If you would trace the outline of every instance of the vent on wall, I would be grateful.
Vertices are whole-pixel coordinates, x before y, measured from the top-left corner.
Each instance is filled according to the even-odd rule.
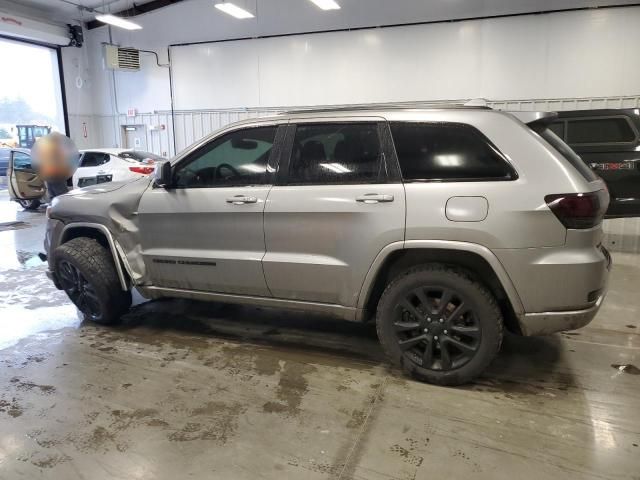
[[[119,47],[114,45],[107,45],[105,47],[105,60],[106,68],[115,70],[136,71],[140,70],[140,54],[139,50],[132,48]]]

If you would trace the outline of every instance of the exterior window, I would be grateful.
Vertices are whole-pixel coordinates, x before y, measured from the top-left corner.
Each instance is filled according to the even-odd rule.
[[[612,118],[607,118],[571,120],[568,123],[568,136],[567,140],[569,144],[619,143],[633,142],[636,138],[635,134],[626,118],[622,117],[614,117]]]
[[[178,165],[174,173],[175,186],[179,188],[195,188],[229,186],[242,186],[264,184],[266,180],[267,166],[274,142],[277,126],[270,126],[244,129],[232,132],[212,141],[194,153],[183,162]]]
[[[81,167],[94,167],[102,165],[110,161],[110,155],[105,153],[97,152],[85,152],[82,157],[80,164]]]
[[[475,128],[461,124],[396,122],[390,125],[403,179],[409,181],[432,180],[449,181],[510,180],[516,178],[515,172],[494,147]]]
[[[300,184],[375,183],[381,181],[384,171],[377,123],[335,123],[333,124],[306,124],[297,126],[293,147],[289,171],[289,183]]]
[[[32,170],[31,159],[30,155],[20,152],[13,152],[13,166],[14,170]]]

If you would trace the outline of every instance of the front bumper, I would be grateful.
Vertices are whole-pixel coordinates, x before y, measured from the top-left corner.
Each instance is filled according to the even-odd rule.
[[[44,243],[45,254],[48,262],[48,268],[46,274],[49,279],[53,282],[57,289],[61,289],[59,282],[53,270],[54,260],[54,250],[59,244],[64,225],[61,221],[54,219],[48,219]]]

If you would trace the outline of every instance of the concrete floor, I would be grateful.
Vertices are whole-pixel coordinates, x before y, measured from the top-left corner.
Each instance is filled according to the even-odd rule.
[[[373,328],[306,314],[179,301],[160,301],[137,305],[120,326],[110,328],[80,322],[70,302],[44,276],[45,266],[34,256],[41,248],[44,212],[26,213],[7,201],[6,192],[0,192],[0,222],[15,220],[25,222],[0,231],[0,478],[111,479],[217,478],[222,479],[429,479],[436,478],[537,479],[640,478],[640,329],[639,312],[640,256],[617,254],[608,299],[595,321],[583,330],[539,338],[507,337],[501,354],[483,378],[464,388],[442,388],[414,382],[388,366],[380,352]]]

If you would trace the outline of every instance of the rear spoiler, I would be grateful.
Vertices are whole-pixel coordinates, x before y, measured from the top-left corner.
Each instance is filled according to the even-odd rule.
[[[558,112],[526,111],[510,111],[509,113],[527,125],[535,131],[540,132],[546,128],[558,118]]]

